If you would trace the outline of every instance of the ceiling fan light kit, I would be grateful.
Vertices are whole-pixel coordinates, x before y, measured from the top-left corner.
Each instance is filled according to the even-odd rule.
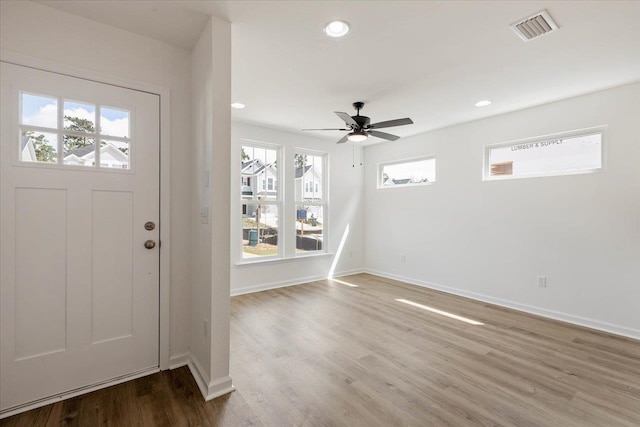
[[[409,118],[398,119],[370,124],[370,117],[360,115],[360,111],[364,106],[364,102],[354,102],[353,106],[356,110],[356,116],[351,116],[344,112],[335,112],[336,115],[345,122],[347,128],[329,129],[303,129],[303,131],[316,130],[321,130],[350,131],[337,142],[339,144],[349,141],[354,142],[363,142],[367,140],[369,136],[372,136],[390,141],[394,141],[400,138],[399,136],[375,130],[376,129],[400,126],[413,124],[413,121]]]
[[[354,131],[347,135],[348,140],[352,142],[363,142],[367,140],[368,136],[365,132],[361,131]]]

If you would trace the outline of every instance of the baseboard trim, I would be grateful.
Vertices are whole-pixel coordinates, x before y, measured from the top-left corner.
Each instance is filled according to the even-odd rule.
[[[185,352],[176,355],[172,355],[169,360],[169,369],[171,370],[179,368],[183,366],[187,366],[189,362],[191,356],[190,352]]]
[[[268,283],[259,285],[231,290],[231,296],[235,296],[258,292],[285,287],[301,285],[307,283],[320,280],[324,280],[328,278],[327,275],[317,275],[311,276],[284,281]],[[333,277],[340,277],[354,274],[363,273],[364,269],[356,269],[352,270],[344,271],[334,274]]]
[[[102,389],[150,375],[161,371],[157,367],[145,370],[139,372],[126,375],[110,380],[103,382],[62,393],[30,403],[0,411],[0,419],[6,418],[14,415],[54,403]]]
[[[208,376],[197,360],[192,355],[189,360],[188,366],[205,400],[208,401],[228,393],[235,391],[235,387],[233,386],[231,377],[229,376],[223,377],[210,382]]]
[[[507,308],[532,314],[568,323],[637,340],[640,340],[640,330],[621,326],[579,316],[515,302],[487,295],[455,288],[389,273],[384,272],[373,269],[364,269],[364,272],[370,274],[381,277],[399,281],[426,288],[435,290],[484,302]]]

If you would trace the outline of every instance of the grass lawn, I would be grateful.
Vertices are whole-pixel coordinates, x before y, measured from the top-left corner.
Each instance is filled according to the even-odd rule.
[[[248,246],[243,246],[243,252],[248,253],[255,255],[264,256],[272,255],[276,255],[278,251],[277,246],[261,243],[254,247]]]
[[[244,217],[243,220],[243,228],[256,228],[256,224],[257,224],[255,219],[251,218]],[[260,224],[260,228],[264,229],[269,228],[269,226],[261,222]]]

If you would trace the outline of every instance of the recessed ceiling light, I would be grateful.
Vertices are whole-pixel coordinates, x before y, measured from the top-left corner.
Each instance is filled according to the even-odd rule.
[[[337,20],[329,23],[324,27],[324,31],[328,36],[333,37],[341,37],[345,35],[349,32],[350,28],[349,24],[344,21]]]
[[[235,109],[243,109],[245,108],[245,104],[237,102],[235,102],[231,104],[231,107]]]
[[[490,105],[493,102],[489,100],[482,100],[475,103],[476,108],[477,107],[482,107]]]

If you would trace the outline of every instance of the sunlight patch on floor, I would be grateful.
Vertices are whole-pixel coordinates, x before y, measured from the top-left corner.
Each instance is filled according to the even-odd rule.
[[[328,279],[332,281],[332,282],[336,282],[338,283],[349,287],[353,287],[356,288],[360,286],[337,279]]]
[[[440,310],[421,304],[409,300],[403,299],[396,299],[396,301],[429,311],[430,312],[442,315],[451,318],[468,323],[474,325],[484,325],[484,323],[480,322],[460,316]]]

